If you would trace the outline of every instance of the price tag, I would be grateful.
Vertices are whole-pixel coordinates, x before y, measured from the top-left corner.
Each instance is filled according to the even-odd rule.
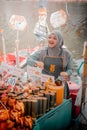
[[[23,76],[24,72],[24,70],[19,68],[14,67],[13,71],[13,75],[17,77],[19,77]]]
[[[7,81],[7,84],[13,87],[14,87],[18,79],[17,77],[9,77]]]
[[[51,80],[52,83],[54,83],[54,76],[47,75],[45,74],[41,74],[41,82],[46,82],[50,80]]]
[[[24,74],[24,70],[16,67],[14,66],[9,65],[3,62],[1,65],[2,73],[2,75],[5,71],[6,74],[10,74],[16,76],[16,77],[20,77]]]
[[[9,71],[9,67],[8,64],[7,64],[3,62],[2,63],[1,65],[2,75],[6,75]]]
[[[41,75],[41,71],[43,70],[39,69],[41,68],[28,66],[28,76],[30,77],[31,76],[35,76],[40,77]]]

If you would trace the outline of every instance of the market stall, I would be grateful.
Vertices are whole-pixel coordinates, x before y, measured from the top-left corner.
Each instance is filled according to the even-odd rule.
[[[2,63],[0,67],[0,114],[0,130],[17,129],[23,129],[33,130],[31,129],[37,130],[35,129],[40,130],[37,128],[39,124],[39,126],[41,130],[45,128],[43,127],[47,127],[44,129],[49,129],[53,128],[57,129],[60,128],[60,129],[68,127],[70,125],[71,121],[72,113],[71,115],[72,107],[71,109],[72,103],[71,99],[67,100],[64,99],[64,87],[62,83],[60,86],[58,86],[53,82],[53,77],[51,76],[46,75],[42,74],[41,73],[39,69],[35,67],[34,68],[29,66],[28,70],[29,69],[30,69],[29,73],[27,76],[24,70],[7,64],[6,63]],[[51,123],[53,125],[49,125],[51,120],[51,122],[55,121],[54,122],[56,123]],[[67,115],[67,119],[66,121],[66,117]],[[41,83],[45,82],[44,83],[44,84]],[[41,76],[41,80],[40,78]],[[64,125],[65,123],[65,127]]]
[[[30,56],[31,50],[30,45],[27,51],[26,49],[26,55],[24,56],[19,55],[19,31],[22,31],[25,29],[27,24],[25,18],[22,16],[17,15],[13,15],[10,20],[10,26],[17,32],[17,36],[15,41],[16,49],[15,54],[11,53],[6,54],[5,45],[5,40],[2,34],[2,38],[3,48],[3,53],[4,55],[0,57],[1,58],[0,71],[0,130],[49,130],[58,130],[67,129],[71,123],[72,119],[72,111],[78,109],[75,105],[75,101],[79,88],[75,86],[75,91],[74,88],[74,82],[72,86],[71,82],[68,82],[71,86],[70,87],[70,95],[69,99],[64,99],[64,84],[62,81],[58,80],[58,82],[55,82],[54,78],[55,77],[42,74],[40,69],[37,67],[33,67],[27,66],[27,72],[24,71],[26,70],[20,69],[19,63],[27,59],[26,57]],[[34,35],[39,39],[40,43],[44,43],[44,41],[49,33],[50,32],[48,26],[46,19],[47,19],[47,11],[45,7],[40,7],[38,10],[39,15],[38,20],[34,29]],[[67,20],[67,16],[66,12],[62,9],[61,9],[54,12],[52,13],[50,18],[50,22],[53,28],[58,28],[65,25]],[[78,117],[79,112],[78,113],[74,113],[76,118],[77,115]],[[33,51],[33,52],[40,48],[40,46],[34,50]],[[24,24],[24,28],[20,29],[22,28]],[[72,92],[71,91],[74,91],[74,93]],[[25,49],[22,50],[25,51]],[[2,62],[4,61],[5,63]],[[2,29],[1,32],[2,33]]]

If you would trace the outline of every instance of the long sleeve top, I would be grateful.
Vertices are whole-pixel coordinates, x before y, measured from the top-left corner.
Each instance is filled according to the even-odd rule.
[[[63,61],[64,71],[68,73],[69,77],[71,75],[74,69],[73,64],[73,60],[71,52],[66,48],[62,48],[62,53],[58,56],[62,56],[64,60]],[[40,50],[35,52],[34,54],[30,55],[28,59],[27,60],[27,64],[31,66],[34,66],[36,61],[40,61],[44,62],[44,58],[47,54],[47,47],[44,48]]]

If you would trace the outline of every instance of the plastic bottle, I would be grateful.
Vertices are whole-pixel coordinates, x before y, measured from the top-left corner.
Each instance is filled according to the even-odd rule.
[[[81,77],[79,76],[77,72],[73,72],[71,76],[70,77],[70,81],[75,83],[79,85],[83,84],[82,83]]]

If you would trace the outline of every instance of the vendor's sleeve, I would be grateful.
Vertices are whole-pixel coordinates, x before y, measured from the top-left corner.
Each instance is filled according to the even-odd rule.
[[[30,55],[27,60],[27,65],[34,66],[36,61],[39,61],[40,51],[39,51],[35,52],[35,53]]]
[[[67,66],[67,70],[66,71],[68,74],[70,76],[74,70],[73,59],[71,54],[70,53],[68,60],[69,60]]]

